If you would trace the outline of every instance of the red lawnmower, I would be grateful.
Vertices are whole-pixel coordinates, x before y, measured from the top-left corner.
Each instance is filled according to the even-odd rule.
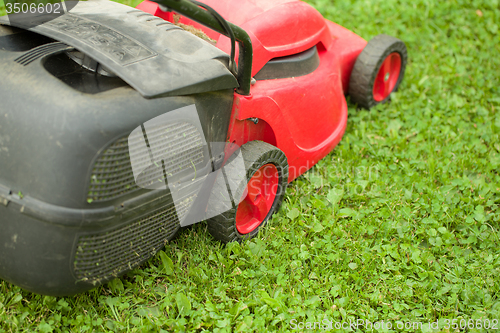
[[[70,12],[49,19],[41,16],[0,21],[0,101],[0,260],[0,277],[33,292],[52,295],[66,295],[81,292],[119,276],[148,260],[174,236],[181,226],[206,219],[210,233],[222,242],[237,241],[254,236],[280,207],[287,184],[305,172],[330,152],[341,140],[347,121],[346,93],[358,105],[367,108],[387,101],[403,80],[407,57],[406,44],[395,38],[381,34],[368,42],[344,28],[325,19],[312,6],[297,0],[206,0],[202,3],[189,0],[144,1],[136,9],[104,0],[90,0],[77,3]],[[227,175],[209,177],[240,162],[244,177],[231,183]],[[221,178],[231,200],[220,199],[214,189]]]

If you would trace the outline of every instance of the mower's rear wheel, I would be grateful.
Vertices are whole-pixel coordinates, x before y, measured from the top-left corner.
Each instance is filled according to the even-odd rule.
[[[225,243],[236,241],[240,242],[245,239],[255,237],[263,226],[264,227],[273,214],[279,210],[288,184],[288,165],[286,156],[280,149],[262,141],[252,141],[242,146],[241,150],[246,170],[246,179],[237,187],[244,189],[240,200],[236,202],[236,206],[224,213],[207,220],[208,230],[213,237]]]
[[[404,76],[407,60],[407,52],[406,45],[399,39],[386,35],[379,35],[371,39],[358,57],[351,74],[349,86],[349,94],[353,102],[364,108],[369,109],[377,104],[387,102],[390,98],[390,94],[397,90]]]

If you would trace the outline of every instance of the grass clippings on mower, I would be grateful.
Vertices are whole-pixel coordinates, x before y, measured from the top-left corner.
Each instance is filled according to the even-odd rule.
[[[174,14],[174,24],[189,32],[198,37],[214,45],[218,42],[214,40],[204,33],[202,30],[198,29],[191,25],[187,25],[179,22],[181,16],[177,14]]]

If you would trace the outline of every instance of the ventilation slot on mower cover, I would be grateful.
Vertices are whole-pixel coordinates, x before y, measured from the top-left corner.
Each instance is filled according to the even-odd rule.
[[[133,268],[149,258],[165,246],[166,242],[173,237],[179,226],[179,220],[183,219],[196,197],[192,195],[176,205],[172,203],[137,221],[125,225],[113,230],[79,237],[74,262],[74,270],[76,278],[80,281],[96,284],[113,278],[128,270]]]
[[[63,43],[58,42],[54,42],[37,47],[19,57],[15,59],[15,63],[16,62],[24,66],[28,65],[34,61],[45,56],[52,54],[60,53],[60,52],[73,50],[74,48],[70,46]]]
[[[128,137],[124,137],[114,143],[106,149],[95,163],[91,177],[87,199],[88,203],[111,200],[139,189],[135,181],[129,154]],[[158,150],[167,152],[164,160],[167,176],[171,176],[193,167],[204,160],[203,141],[200,133],[193,124],[184,122],[172,124],[159,130],[151,131],[148,135],[149,143],[154,143]],[[151,163],[149,153],[146,149],[139,159],[144,161],[144,166]],[[156,172],[144,175],[150,178],[151,182],[156,181],[158,176]],[[146,183],[147,179],[142,179],[140,183]]]

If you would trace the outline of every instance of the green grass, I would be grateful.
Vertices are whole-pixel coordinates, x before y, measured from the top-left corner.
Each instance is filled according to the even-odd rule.
[[[499,195],[500,133],[500,11],[498,0],[414,1],[381,0],[335,1],[309,1],[328,18],[368,39],[380,33],[396,36],[407,42],[410,60],[404,82],[392,102],[369,111],[357,110],[350,104],[350,117],[345,137],[337,148],[310,171],[290,185],[283,207],[259,238],[240,245],[221,246],[209,236],[203,223],[185,231],[159,255],[140,268],[107,285],[74,297],[58,298],[33,295],[5,282],[0,282],[0,332],[33,331],[45,332],[192,331],[243,332],[286,331],[291,329],[290,321],[354,320],[415,322],[434,322],[439,319],[442,328],[446,319],[500,319],[499,279],[500,273]]]

